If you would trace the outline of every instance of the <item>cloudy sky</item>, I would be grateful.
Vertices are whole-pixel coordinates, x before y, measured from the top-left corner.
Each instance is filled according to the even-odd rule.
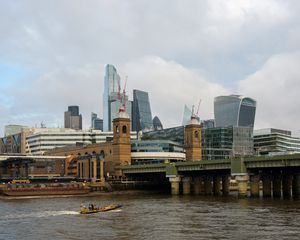
[[[132,97],[132,89],[144,90],[149,92],[153,116],[158,115],[165,128],[181,124],[184,104],[191,106],[201,100],[200,115],[201,119],[213,118],[213,100],[215,96],[225,94],[242,94],[258,100],[255,128],[273,127],[293,130],[294,134],[299,135],[300,101],[300,1],[296,0],[163,0],[156,1],[136,0],[53,0],[49,1],[31,0],[22,1],[14,0],[0,0],[0,132],[2,136],[5,124],[39,125],[43,122],[50,127],[63,125],[63,114],[68,105],[79,105],[86,129],[90,124],[90,112],[95,112],[102,116],[102,101],[104,68],[107,63],[114,64],[123,79],[128,75],[128,94]]]

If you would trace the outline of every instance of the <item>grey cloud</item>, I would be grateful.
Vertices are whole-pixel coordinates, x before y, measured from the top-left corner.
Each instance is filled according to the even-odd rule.
[[[239,87],[239,91],[258,100],[256,123],[256,128],[274,127],[293,130],[295,134],[299,134],[300,127],[299,125],[300,113],[299,109],[300,101],[299,97],[300,87],[300,74],[299,70],[300,58],[300,52],[294,53],[285,53],[273,56],[267,61],[259,71],[240,82]]]
[[[0,62],[7,62],[19,65],[33,73],[22,78],[23,84],[5,90],[4,99],[12,98],[9,104],[1,105],[1,126],[20,113],[28,124],[49,119],[49,123],[62,122],[63,112],[68,104],[79,104],[86,117],[86,127],[90,111],[102,112],[103,66],[107,63],[115,64],[123,76],[129,75],[129,90],[136,88],[148,91],[153,102],[153,112],[161,116],[166,124],[175,125],[181,122],[183,104],[196,104],[199,98],[203,98],[202,109],[203,118],[212,117],[213,97],[218,94],[226,94],[235,90],[242,91],[251,96],[256,96],[254,90],[237,81],[248,75],[255,76],[266,67],[265,62],[273,56],[285,52],[299,51],[299,15],[300,5],[299,1],[257,0],[200,1],[196,0],[186,1],[177,0],[167,1],[148,1],[144,0],[128,1],[106,0],[102,1],[58,0],[49,1],[29,0],[25,1],[0,1]],[[268,115],[262,115],[260,121],[268,121]],[[43,116],[34,114],[43,112]]]

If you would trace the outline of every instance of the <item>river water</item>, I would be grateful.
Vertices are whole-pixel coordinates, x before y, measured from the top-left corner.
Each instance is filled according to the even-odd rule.
[[[183,239],[287,239],[300,239],[300,200],[244,199],[239,199],[234,196],[224,197],[186,196],[175,196],[155,194],[146,194],[125,192],[121,194],[105,194],[100,196],[86,197],[10,199],[0,199],[0,240],[21,239],[41,239],[45,240],[52,239],[100,239],[104,240],[159,239],[168,239],[172,240]],[[122,208],[108,212],[89,215],[80,215],[78,211],[81,203],[87,204],[91,202],[101,205],[116,203],[123,204]]]

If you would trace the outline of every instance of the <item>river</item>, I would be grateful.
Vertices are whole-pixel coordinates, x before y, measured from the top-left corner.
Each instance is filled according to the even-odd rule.
[[[0,239],[6,240],[15,239],[29,240],[67,239],[78,240],[87,239],[116,240],[149,239],[153,240],[160,239],[174,240],[185,239],[274,239],[300,239],[300,200],[239,199],[234,196],[224,197],[190,196],[175,196],[156,194],[146,194],[125,192],[121,194],[104,194],[99,196],[89,197],[45,198],[11,199],[0,199]],[[122,208],[108,212],[89,215],[80,215],[78,211],[81,203],[87,204],[91,202],[102,205],[116,203],[123,204]]]

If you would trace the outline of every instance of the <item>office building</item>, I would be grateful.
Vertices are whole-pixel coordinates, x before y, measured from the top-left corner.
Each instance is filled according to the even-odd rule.
[[[120,77],[117,72],[116,68],[112,65],[108,64],[105,68],[104,86],[103,99],[103,125],[104,131],[110,131],[111,129],[111,123],[113,119],[111,119],[111,102],[115,101],[118,99],[119,95]]]
[[[126,111],[131,119],[132,102],[128,100],[128,96],[125,95],[120,92],[120,77],[116,69],[113,65],[107,64],[105,70],[104,84],[103,103],[103,130],[106,131],[112,131],[112,125],[113,125],[112,121],[118,116],[119,108],[123,106],[125,102],[126,107]]]
[[[108,140],[112,140],[113,134],[112,132],[103,132],[99,130],[79,130],[60,128],[31,128],[29,133],[27,134],[25,142],[25,154],[31,154],[36,155],[43,154],[48,151],[52,149],[57,148],[68,146],[85,146],[90,144],[101,143],[105,142]],[[136,139],[136,132],[130,132],[131,139]]]
[[[26,126],[19,125],[9,124],[11,125],[6,125],[4,129],[4,136],[9,136],[14,135],[20,133],[21,133],[22,128],[25,128]]]
[[[133,90],[133,94],[132,113],[132,127],[133,131],[144,131],[142,132],[153,130],[153,124],[151,110],[149,98],[148,93],[143,91],[137,90]]]
[[[215,126],[215,122],[214,119],[209,119],[207,120],[202,120],[201,123],[203,129],[212,128],[216,127]]]
[[[184,143],[184,126],[181,126],[177,127],[162,129],[154,131],[151,131],[143,133],[142,138],[142,140],[168,140],[172,141],[177,142],[183,145]]]
[[[91,129],[99,130],[103,131],[103,119],[98,118],[97,115],[97,114],[92,112],[91,115]]]
[[[211,128],[203,129],[203,139],[202,143],[203,149],[203,155],[205,160],[215,160],[241,156],[247,156],[255,154],[253,150],[254,145],[253,138],[253,129],[246,127],[234,127],[230,127],[218,128]]]
[[[163,128],[163,126],[160,120],[156,115],[153,119],[153,127],[155,131],[160,130],[164,129]]]
[[[69,106],[67,111],[64,114],[64,126],[65,128],[69,128],[77,130],[81,130],[82,128],[82,116],[83,115],[79,114],[79,107],[77,106]]]
[[[183,117],[182,122],[182,126],[184,126],[188,125],[191,119],[192,114],[192,110],[190,108],[189,109],[187,105],[184,106]],[[197,116],[195,116],[198,121],[200,121],[200,118]]]
[[[266,128],[268,129],[262,129],[254,130],[254,148],[257,154],[260,155],[274,155],[285,154],[300,153],[300,138],[294,137],[291,136],[291,131],[284,130],[271,128]]]
[[[131,164],[133,165],[163,163],[168,163],[172,162],[185,161],[185,154],[184,150],[183,145],[176,142],[171,141],[167,140],[132,140],[131,143]]]
[[[256,108],[256,101],[250,98],[239,95],[231,95],[227,96],[219,96],[215,98],[214,103],[215,127],[227,127],[231,126],[238,127],[254,127],[255,116]]]

